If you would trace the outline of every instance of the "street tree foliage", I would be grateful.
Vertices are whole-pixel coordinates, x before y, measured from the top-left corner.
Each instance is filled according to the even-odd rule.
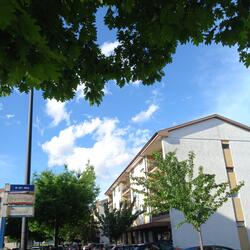
[[[81,219],[74,223],[69,224],[64,227],[63,228],[60,234],[60,235],[64,240],[69,241],[79,241],[87,243],[90,242],[98,242],[99,240],[99,228],[98,224],[93,215],[92,213],[88,218]],[[92,210],[93,211],[94,207]]]
[[[36,231],[44,228],[48,232],[54,237],[55,245],[56,247],[58,243],[58,236],[62,236],[61,233],[66,226],[69,229],[75,224],[82,220],[88,220],[91,215],[91,210],[99,191],[94,180],[96,179],[93,167],[89,165],[87,165],[85,170],[80,175],[68,170],[67,168],[60,174],[56,174],[49,170],[43,171],[42,173],[34,175],[34,183],[36,188],[35,216],[32,229]],[[85,230],[82,228],[78,228],[78,230]]]
[[[175,152],[168,152],[164,159],[160,153],[154,154],[154,161],[150,164],[155,164],[157,167],[156,171],[149,173],[145,173],[147,177],[142,177],[134,178],[135,183],[143,187],[143,191],[141,191],[145,196],[145,203],[152,208],[153,213],[170,211],[172,209],[176,209],[182,212],[185,218],[178,226],[178,227],[185,223],[190,223],[199,234],[201,247],[202,248],[201,225],[205,223],[211,215],[213,215],[232,195],[237,193],[243,184],[241,183],[231,190],[229,183],[227,182],[217,184],[215,174],[204,174],[203,167],[199,167],[197,175],[195,171],[194,164],[195,153],[190,152],[187,160],[180,161],[178,160]]]
[[[20,242],[21,232],[21,218],[7,218],[6,228],[5,235],[6,236],[8,237],[10,241],[13,241]],[[41,242],[47,239],[50,239],[50,235],[49,234],[46,230],[46,228],[43,228],[37,227],[35,231],[34,228],[35,227],[38,225],[31,223],[29,225],[28,231],[29,239],[34,240],[38,242]]]
[[[113,208],[115,209],[110,209],[106,203],[104,206],[104,214],[102,214],[96,213],[100,226],[100,228],[103,232],[103,235],[109,238],[111,242],[114,241],[117,245],[117,241],[119,240],[123,233],[124,233],[130,228],[133,223],[138,217],[138,216],[144,212],[145,211],[139,210],[134,211],[135,198],[131,204],[124,202],[121,203],[121,207],[119,209]]]
[[[143,84],[148,85],[161,80],[164,66],[172,62],[172,57],[178,45],[190,42],[196,45],[203,43],[208,44],[214,43],[237,47],[241,61],[248,67],[250,63],[249,49],[250,45],[250,4],[248,0],[211,0],[195,1],[185,0],[181,1],[171,0],[124,0],[120,1],[112,0],[76,0],[72,1],[60,0],[22,0],[0,0],[0,96],[9,95],[15,87],[22,92],[28,92],[32,87],[42,91],[45,98],[55,98],[62,101],[73,97],[78,85],[83,84],[85,97],[91,104],[100,103],[104,94],[105,83],[110,80],[114,80],[121,87],[132,81],[141,80]],[[119,45],[110,56],[106,56],[101,53],[100,46],[97,41],[96,12],[102,8],[105,12],[104,23],[108,29],[115,33]]]
[[[9,237],[10,240],[17,241],[17,242],[20,241],[21,231],[21,219],[19,218],[8,218],[6,224],[5,236]]]

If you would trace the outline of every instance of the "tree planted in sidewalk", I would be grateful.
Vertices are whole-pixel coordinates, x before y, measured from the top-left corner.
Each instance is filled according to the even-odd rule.
[[[216,178],[214,174],[205,174],[201,165],[198,169],[198,173],[195,174],[194,162],[195,154],[190,152],[187,159],[182,161],[178,160],[175,152],[169,152],[164,157],[158,153],[154,154],[154,160],[150,163],[155,165],[157,168],[154,172],[148,173],[143,177],[134,178],[135,183],[142,186],[144,190],[138,191],[145,195],[145,204],[152,208],[153,213],[170,211],[172,209],[176,209],[182,212],[185,219],[176,226],[179,227],[185,223],[190,223],[199,234],[200,244],[200,248],[203,249],[201,226],[207,221],[209,217],[215,213],[230,197],[238,192],[243,184],[241,183],[231,190],[229,182],[216,183]]]
[[[163,69],[166,65],[171,63],[178,45],[190,42],[195,45],[216,43],[225,46],[236,46],[241,60],[246,66],[250,66],[249,41],[250,32],[249,25],[249,1],[235,1],[215,0],[193,1],[188,0],[176,1],[156,0],[152,1],[126,0],[122,1],[106,0],[43,1],[37,0],[0,0],[0,96],[9,95],[15,88],[22,92],[27,92],[32,88],[42,91],[45,98],[55,98],[62,101],[72,98],[80,84],[84,90],[84,96],[91,104],[100,103],[104,94],[105,84],[110,80],[114,80],[119,87],[123,87],[126,83],[141,80],[143,85],[149,85],[161,80],[164,74]],[[102,21],[105,27],[115,34],[116,40],[112,45],[115,49],[104,54],[98,43],[98,35],[103,36],[103,29],[98,30],[99,9],[103,14]]]
[[[110,209],[107,203],[104,206],[104,214],[100,214],[96,213],[100,226],[101,230],[103,231],[103,235],[107,237],[112,241],[114,241],[117,245],[117,242],[122,235],[124,233],[130,228],[133,223],[138,217],[138,216],[144,212],[143,210],[138,210],[134,211],[134,210],[135,198],[131,204],[129,204],[126,202],[122,202],[121,205],[119,209],[113,208],[115,209]]]
[[[60,233],[60,236],[65,240],[70,242],[75,241],[79,241],[87,243],[90,242],[98,242],[99,240],[99,226],[92,213],[88,218],[85,218],[72,223],[67,225],[63,227]]]
[[[43,171],[42,173],[34,175],[34,182],[36,189],[35,216],[32,229],[35,231],[41,228],[45,228],[47,232],[51,232],[54,239],[55,246],[57,246],[60,233],[64,227],[68,228],[72,225],[77,224],[81,220],[88,220],[91,213],[91,209],[97,196],[99,191],[94,180],[96,179],[93,166],[87,165],[85,170],[80,174],[70,171],[66,168],[62,173],[56,174],[49,170]],[[81,227],[79,230],[83,230]]]

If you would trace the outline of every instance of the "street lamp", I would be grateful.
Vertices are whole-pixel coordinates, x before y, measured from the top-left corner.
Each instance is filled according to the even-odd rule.
[[[31,166],[31,156],[32,136],[32,129],[33,109],[33,88],[32,88],[29,93],[29,107],[28,122],[27,141],[27,148],[26,163],[25,180],[25,184],[30,184]],[[21,250],[27,250],[28,234],[28,218],[24,217],[22,219],[21,238]]]

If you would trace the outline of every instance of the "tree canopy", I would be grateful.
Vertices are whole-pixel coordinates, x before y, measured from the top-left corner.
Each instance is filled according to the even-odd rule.
[[[111,0],[76,0],[72,1],[62,0],[51,1],[47,0],[1,0],[0,8],[0,96],[9,95],[15,87],[22,92],[26,92],[33,88],[42,91],[45,98],[55,98],[62,101],[73,97],[78,85],[84,85],[85,98],[92,104],[100,103],[104,94],[105,83],[110,80],[115,80],[117,85],[121,87],[132,81],[140,80],[146,85],[162,80],[164,66],[172,61],[172,57],[178,45],[190,42],[196,45],[201,43],[210,44],[215,42],[228,46],[237,46],[240,59],[246,66],[250,65],[249,49],[250,45],[250,5],[248,0],[211,0],[195,1],[185,0],[181,1],[149,0],[125,0],[121,1]],[[100,46],[97,41],[96,13],[101,8],[105,9],[104,23],[111,30],[116,33],[116,38],[119,43],[113,54],[106,56],[101,52]]]
[[[104,206],[104,214],[96,214],[97,217],[100,225],[101,230],[103,231],[103,235],[107,237],[112,241],[114,240],[116,244],[123,233],[124,233],[128,230],[133,223],[138,217],[138,216],[144,212],[139,210],[134,211],[135,198],[134,201],[130,204],[125,203],[127,202],[122,202],[120,208],[118,209],[110,209],[106,203]]]
[[[201,225],[205,223],[211,215],[213,215],[232,195],[237,193],[243,184],[241,183],[231,190],[228,182],[216,183],[216,179],[214,174],[208,174],[204,173],[203,169],[200,165],[197,175],[194,166],[194,160],[195,156],[193,152],[190,152],[187,160],[179,161],[175,152],[168,152],[164,158],[158,152],[154,156],[154,163],[157,167],[156,171],[150,173],[146,173],[146,177],[140,177],[134,178],[135,182],[143,187],[143,192],[145,196],[145,204],[152,208],[153,213],[170,211],[172,209],[176,209],[182,212],[184,216],[184,220],[177,226],[180,226],[185,223],[190,223],[199,234],[201,239]]]
[[[78,175],[73,172],[66,169],[63,173],[57,175],[49,170],[43,171],[42,173],[35,175],[34,182],[36,188],[35,217],[30,230],[39,231],[42,227],[43,231],[50,232],[51,236],[54,236],[56,246],[58,242],[58,236],[62,236],[63,228],[67,227],[67,229],[74,228],[75,235],[80,233],[76,232],[74,226],[83,220],[89,220],[94,202],[98,192],[95,182],[95,174],[92,166],[87,166],[85,171]],[[79,231],[83,230],[83,228],[78,227]]]

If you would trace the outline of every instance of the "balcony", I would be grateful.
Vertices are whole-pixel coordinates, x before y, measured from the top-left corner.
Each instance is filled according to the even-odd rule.
[[[130,201],[131,199],[131,189],[129,185],[125,185],[123,188],[122,194],[122,198],[125,200]]]
[[[163,213],[161,213],[152,215],[152,222],[165,222],[170,220],[169,215],[169,213],[167,212]]]
[[[147,168],[149,173],[153,172],[157,169],[156,162],[150,155],[148,158],[147,156]]]

